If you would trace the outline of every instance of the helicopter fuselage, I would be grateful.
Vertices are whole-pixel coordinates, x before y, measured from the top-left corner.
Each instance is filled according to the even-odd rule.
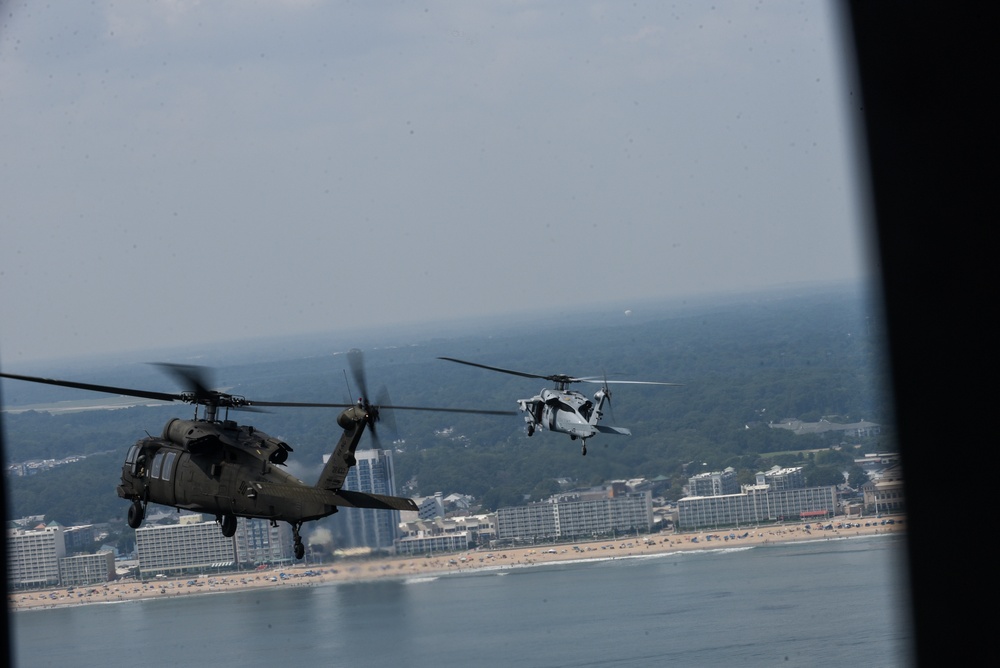
[[[136,529],[142,524],[149,503],[215,515],[225,536],[235,535],[238,516],[291,522],[296,540],[296,557],[301,559],[303,550],[298,530],[302,523],[337,513],[339,507],[416,510],[412,499],[351,491],[342,488],[349,470],[356,462],[355,451],[369,419],[368,408],[359,406],[342,411],[337,422],[344,430],[316,485],[309,485],[291,475],[281,467],[291,448],[285,443],[249,426],[241,426],[232,421],[188,420],[174,419],[167,423],[161,437],[145,437],[131,446],[122,467],[121,483],[117,488],[118,497],[133,501],[128,514],[128,525]]]
[[[141,527],[149,503],[215,515],[225,537],[235,536],[238,517],[288,521],[292,526],[295,559],[302,559],[305,551],[299,530],[303,523],[330,515],[342,507],[408,511],[418,510],[412,499],[343,489],[349,472],[356,463],[355,451],[367,426],[374,435],[381,408],[472,413],[497,413],[472,409],[377,405],[368,402],[360,349],[352,349],[347,355],[361,394],[356,404],[272,401],[251,401],[245,397],[209,389],[204,369],[188,365],[164,364],[158,365],[175,376],[188,388],[180,394],[15,374],[0,373],[2,378],[161,401],[195,404],[194,420],[172,419],[166,424],[160,437],[146,436],[129,448],[121,472],[121,481],[116,490],[118,497],[131,501],[126,519],[132,529]],[[286,443],[250,426],[242,426],[228,419],[228,410],[255,409],[259,407],[340,408],[337,425],[344,430],[314,485],[305,484],[282,468],[292,448]]]
[[[598,433],[605,433],[621,435],[632,435],[627,428],[605,426],[600,424],[605,404],[610,400],[611,393],[609,387],[610,383],[623,383],[647,385],[675,385],[675,383],[666,383],[653,381],[609,380],[605,376],[602,380],[596,377],[576,377],[561,373],[547,375],[531,373],[473,362],[450,357],[440,357],[439,359],[507,374],[530,378],[541,378],[556,384],[556,388],[544,388],[534,397],[518,400],[519,410],[523,412],[528,437],[540,428],[550,431],[568,434],[572,440],[582,439],[582,455],[587,453],[586,440]],[[593,402],[581,393],[566,389],[570,384],[578,382],[599,383],[603,386],[594,396]]]
[[[314,490],[281,468],[280,464],[288,454],[288,446],[262,432],[227,421],[221,423],[174,419],[166,425],[163,437],[145,437],[129,448],[122,470],[122,480],[117,489],[118,497],[219,516],[250,517],[287,521],[299,521],[319,518],[338,511],[333,498],[325,499],[320,490]],[[297,488],[293,494],[288,493],[288,487]]]
[[[518,400],[519,409],[523,412],[528,436],[532,435],[537,428],[568,435],[574,440],[578,438],[584,441],[583,450],[586,454],[586,440],[600,432],[629,435],[629,429],[599,425],[603,415],[603,408],[611,394],[604,388],[595,393],[593,400],[576,391],[544,388],[539,394],[529,399]]]

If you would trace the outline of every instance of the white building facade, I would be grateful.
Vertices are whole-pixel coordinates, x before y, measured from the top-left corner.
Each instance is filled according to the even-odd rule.
[[[679,530],[741,526],[780,521],[797,521],[804,518],[816,518],[833,517],[837,510],[836,486],[806,488],[802,467],[781,468],[774,467],[768,471],[756,473],[756,484],[744,486],[740,493],[734,494],[691,496],[678,500],[677,526]]]
[[[689,478],[688,485],[689,496],[714,496],[738,493],[740,489],[735,469],[729,467],[720,472],[707,472],[696,475]]]
[[[60,585],[60,576],[59,561],[66,556],[63,528],[55,523],[33,529],[9,529],[7,535],[8,581],[11,590],[50,587]]]
[[[516,507],[501,508],[497,512],[497,540],[516,543],[555,540],[566,540],[638,532],[649,532],[653,523],[652,498],[650,492],[615,493],[610,490],[598,492],[561,495],[547,501]]]
[[[116,578],[114,553],[110,551],[102,551],[95,554],[84,554],[60,559],[60,586],[85,586],[109,582]]]
[[[159,525],[146,525],[136,530],[136,547],[139,563],[139,575],[142,580],[161,574],[168,576],[233,569],[236,565],[235,536],[228,538],[222,535],[219,524],[214,521],[204,521],[201,515],[182,516],[179,524]]]
[[[139,575],[144,579],[160,574],[169,576],[193,573],[234,570],[241,566],[249,568],[263,564],[273,565],[292,563],[294,557],[292,551],[293,539],[290,525],[280,522],[273,527],[268,520],[239,518],[236,533],[232,538],[224,537],[217,521],[206,521],[202,514],[183,515],[177,524],[144,526],[136,530],[136,545],[139,561]]]

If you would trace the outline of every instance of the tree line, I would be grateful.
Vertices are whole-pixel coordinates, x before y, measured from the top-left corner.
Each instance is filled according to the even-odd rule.
[[[397,331],[398,343],[365,349],[368,389],[386,386],[393,405],[516,410],[516,400],[532,396],[548,383],[441,361],[437,357],[448,356],[541,375],[560,374],[683,383],[680,387],[616,385],[604,423],[630,427],[632,437],[600,435],[590,441],[586,458],[566,435],[543,432],[527,437],[521,415],[503,416],[386,410],[378,428],[381,445],[393,448],[398,492],[416,496],[458,492],[474,496],[487,510],[549,496],[564,479],[579,487],[638,477],[661,480],[657,493],[676,500],[690,474],[734,467],[744,482],[772,465],[804,465],[810,484],[833,484],[861,474],[853,468],[854,449],[828,450],[843,440],[841,432],[799,436],[767,425],[785,418],[851,423],[862,419],[883,424],[882,434],[862,449],[894,450],[892,405],[879,321],[868,297],[853,286],[790,293],[764,293],[742,298],[634,308],[631,316],[609,310],[495,325],[488,331],[454,331],[409,342]],[[6,462],[90,454],[88,458],[24,478],[8,478],[10,518],[41,514],[65,524],[123,520],[128,504],[114,494],[126,448],[147,433],[157,435],[171,416],[189,416],[190,406],[175,405],[52,414],[32,411],[4,414]],[[343,351],[358,343],[326,341],[326,349],[290,348],[280,357],[230,361],[212,368],[218,385],[256,400],[350,402],[356,393]],[[293,445],[289,468],[310,484],[339,435],[336,409],[277,409],[270,412],[231,415]],[[93,381],[131,387],[130,382],[163,383],[139,388],[175,392],[168,379],[158,380],[145,369],[141,381],[106,377]],[[17,396],[18,387],[5,382],[4,397]],[[597,385],[577,385],[572,388],[591,394]]]

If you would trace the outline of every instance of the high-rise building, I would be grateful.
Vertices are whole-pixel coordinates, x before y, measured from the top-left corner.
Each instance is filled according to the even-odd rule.
[[[379,551],[392,551],[399,532],[400,513],[396,510],[353,508],[345,508],[332,518],[331,525],[337,548],[367,547]],[[391,451],[380,449],[366,449],[355,452],[357,463],[349,472],[343,488],[353,491],[386,495],[395,495],[394,474]]]
[[[63,527],[54,522],[47,525],[28,530],[22,529],[10,529],[7,534],[8,582],[11,589],[41,588],[58,585],[60,581],[59,561],[66,556]]]

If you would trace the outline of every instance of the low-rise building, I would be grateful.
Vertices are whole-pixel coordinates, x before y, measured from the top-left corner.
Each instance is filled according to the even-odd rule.
[[[879,475],[862,485],[863,501],[866,510],[875,514],[901,512],[905,511],[905,501],[904,486],[901,473],[901,467],[893,466],[888,469],[881,471]]]
[[[720,472],[705,472],[689,477],[687,491],[689,496],[717,496],[738,493],[740,488],[737,478],[736,469],[729,467]]]
[[[464,531],[455,533],[439,534],[420,534],[397,539],[395,543],[395,550],[397,555],[407,555],[420,556],[438,553],[458,552],[470,549],[474,545],[469,532]]]
[[[101,551],[95,554],[83,554],[64,558],[60,560],[60,586],[86,586],[109,582],[116,578],[115,559],[112,551]]]
[[[496,537],[496,513],[463,516],[437,517],[430,520],[418,520],[400,523],[400,531],[403,536],[395,541],[396,553],[418,555],[445,552],[462,551],[478,545],[488,544]]]

